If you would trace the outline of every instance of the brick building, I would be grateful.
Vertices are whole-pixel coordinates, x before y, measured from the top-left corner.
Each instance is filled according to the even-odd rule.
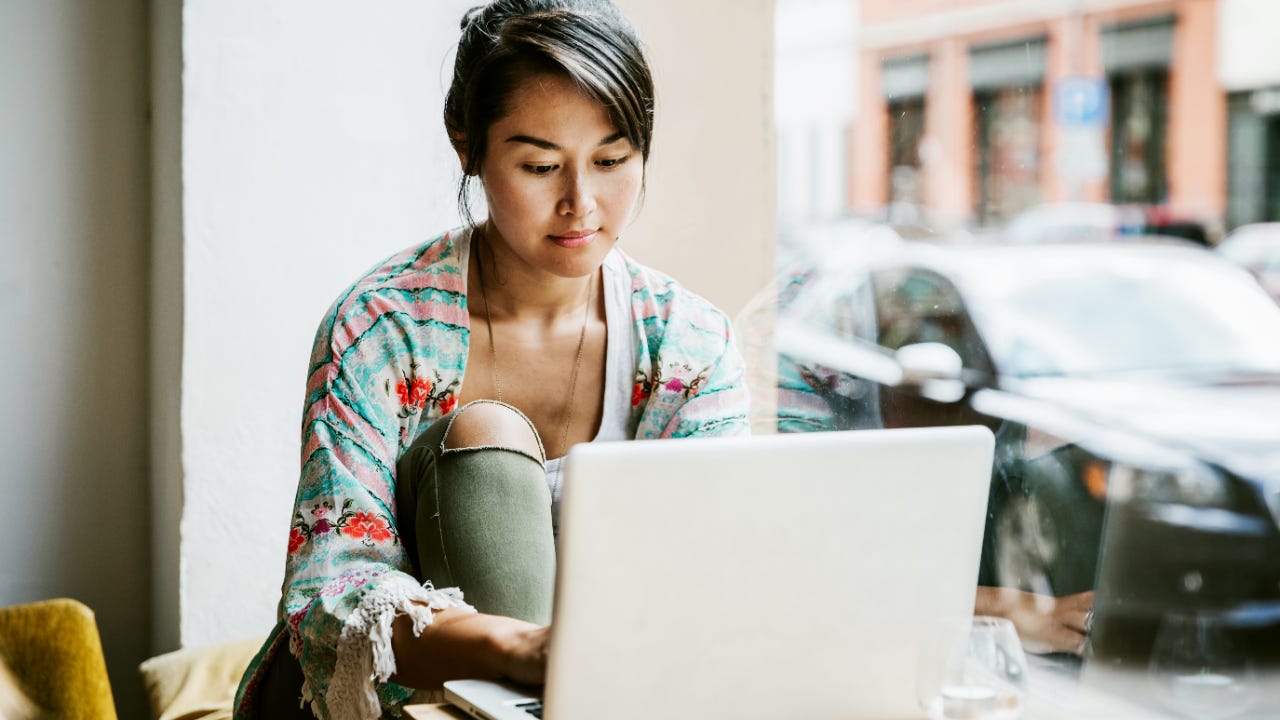
[[[1219,74],[1219,0],[863,0],[860,4],[858,110],[849,132],[848,204],[855,213],[876,215],[892,202],[918,206],[936,223],[996,224],[1035,204],[1075,200],[1156,205],[1177,216],[1213,221],[1225,219],[1228,193],[1228,97]]]

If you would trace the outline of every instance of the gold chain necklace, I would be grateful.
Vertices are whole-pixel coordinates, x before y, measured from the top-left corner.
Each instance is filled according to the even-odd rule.
[[[594,295],[594,274],[588,284],[588,292],[583,322],[577,349],[575,363],[570,383],[567,407],[559,444],[560,456],[568,452],[567,440],[573,414],[574,401],[582,359],[584,354],[585,338]],[[483,270],[478,250],[476,256],[477,270],[484,309],[484,313],[489,343],[492,381],[495,387],[498,402],[503,400],[497,361],[497,356],[492,327]]]

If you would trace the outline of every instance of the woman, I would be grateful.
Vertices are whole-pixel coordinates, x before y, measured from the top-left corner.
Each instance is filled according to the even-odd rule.
[[[575,442],[746,433],[747,394],[726,316],[664,275],[643,267],[615,248],[642,194],[652,132],[653,94],[651,75],[632,27],[607,0],[497,0],[466,15],[445,107],[445,125],[465,173],[458,199],[468,221],[469,180],[480,180],[489,217],[389,258],[340,297],[321,324],[313,353],[303,424],[303,462],[289,545],[280,621],[244,678],[237,699],[237,717],[372,718],[398,707],[417,689],[432,690],[451,677],[491,677],[538,683],[544,675],[554,564],[556,513],[562,485],[560,459]]]

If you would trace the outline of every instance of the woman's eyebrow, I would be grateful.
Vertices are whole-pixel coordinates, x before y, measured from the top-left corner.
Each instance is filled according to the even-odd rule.
[[[558,151],[562,149],[559,145],[548,140],[525,135],[515,135],[507,138],[506,142],[512,142],[529,144],[544,150],[553,151]],[[601,140],[598,146],[603,147],[614,143],[625,138],[625,133],[619,132],[611,135]]]

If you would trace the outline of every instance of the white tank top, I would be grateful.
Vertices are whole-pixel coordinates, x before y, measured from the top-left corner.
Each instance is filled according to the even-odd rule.
[[[605,382],[602,418],[598,431],[592,441],[632,440],[628,430],[631,413],[630,403],[636,370],[634,326],[631,309],[631,281],[625,262],[616,248],[606,256],[602,270],[607,332]],[[558,537],[560,500],[563,487],[563,458],[549,459],[546,465],[546,477],[552,498],[553,531]]]

